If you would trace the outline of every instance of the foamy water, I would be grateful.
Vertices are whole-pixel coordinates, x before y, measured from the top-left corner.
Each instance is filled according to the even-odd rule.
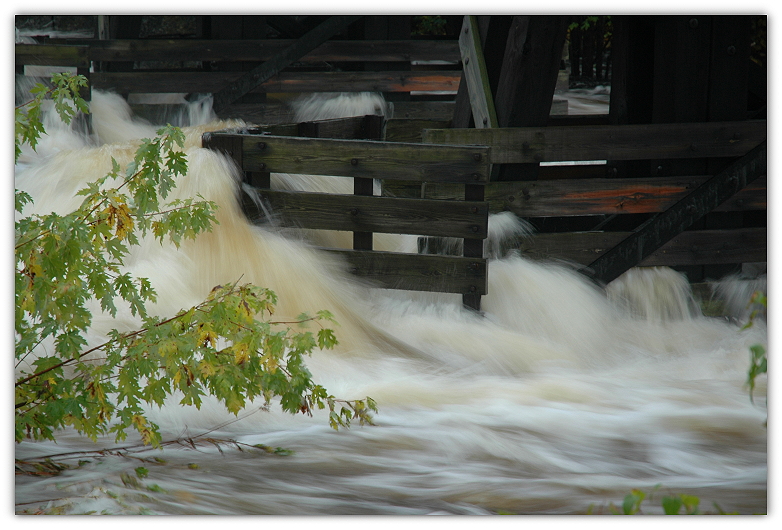
[[[294,450],[286,457],[228,445],[171,446],[134,455],[166,460],[158,463],[117,456],[75,455],[87,463],[52,478],[16,476],[16,512],[59,509],[67,513],[253,514],[395,514],[580,513],[618,503],[632,489],[663,485],[657,494],[682,493],[700,496],[702,508],[755,513],[767,511],[766,379],[759,380],[753,405],[744,386],[751,344],[767,342],[764,323],[742,332],[738,322],[700,316],[683,277],[666,268],[634,270],[602,290],[563,264],[530,261],[516,254],[489,263],[489,292],[482,300],[483,316],[462,309],[460,296],[374,290],[343,274],[340,264],[308,244],[311,233],[290,233],[247,225],[238,207],[238,176],[228,161],[199,146],[202,132],[243,125],[239,122],[197,124],[187,129],[189,174],[180,181],[175,196],[190,197],[198,193],[220,205],[218,227],[179,250],[150,241],[133,250],[126,264],[134,274],[150,278],[160,297],[155,311],[165,315],[200,302],[213,286],[238,279],[271,288],[279,295],[278,317],[327,309],[336,315],[339,345],[335,351],[315,352],[307,364],[318,382],[339,398],[374,397],[380,409],[375,426],[332,431],[320,412],[311,418],[249,408],[239,421],[209,400],[200,411],[172,404],[149,412],[169,440],[209,432],[208,437]],[[24,212],[68,211],[80,202],[71,196],[83,183],[106,174],[112,156],[122,163],[131,158],[138,138],[154,135],[154,125],[134,119],[120,97],[97,93],[93,97],[93,137],[88,139],[50,123],[51,133],[36,153],[27,152],[16,170],[16,186],[32,194],[36,204]],[[95,445],[66,430],[57,444],[25,442],[16,446],[16,459],[114,447],[109,439]],[[274,175],[274,186],[325,191],[344,184],[343,180]],[[525,223],[505,215],[490,220],[494,241],[524,233]],[[90,340],[97,343],[110,328],[133,329],[136,322],[126,313],[116,321],[97,315]],[[414,250],[415,238],[376,235],[375,248]],[[316,244],[345,245],[344,234],[324,234]],[[150,469],[147,479],[127,480],[140,464]],[[645,505],[647,513],[662,513],[655,499]],[[366,95],[361,104],[377,109],[377,97]]]

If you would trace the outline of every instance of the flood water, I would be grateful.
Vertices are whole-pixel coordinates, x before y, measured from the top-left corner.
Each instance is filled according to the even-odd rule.
[[[206,402],[200,411],[173,404],[149,412],[170,440],[190,438],[195,442],[115,456],[79,452],[115,447],[110,439],[94,444],[70,432],[61,433],[56,444],[24,442],[14,447],[17,460],[74,452],[62,460],[74,468],[51,477],[15,476],[15,512],[287,515],[564,514],[605,513],[635,487],[649,492],[660,485],[644,513],[662,513],[658,499],[669,494],[697,495],[703,510],[754,513],[767,512],[766,378],[759,380],[753,405],[744,386],[751,344],[767,342],[765,324],[741,331],[742,318],[705,318],[696,310],[685,280],[668,269],[636,270],[603,290],[563,263],[533,261],[512,254],[489,263],[489,294],[482,299],[482,316],[463,310],[460,297],[370,289],[343,274],[338,263],[314,250],[309,242],[342,244],[344,234],[312,236],[249,226],[236,206],[236,171],[219,155],[200,148],[200,133],[238,124],[210,122],[208,110],[187,129],[189,173],[178,186],[179,197],[199,194],[220,204],[219,227],[178,251],[151,241],[134,250],[127,264],[134,274],[150,278],[159,295],[158,313],[169,314],[202,300],[213,286],[238,279],[273,289],[279,295],[278,317],[327,309],[336,315],[338,348],[314,353],[308,365],[316,380],[336,396],[352,399],[370,396],[379,404],[376,425],[333,431],[322,413],[310,418],[250,407],[237,420],[215,403]],[[121,98],[97,92],[93,99],[94,134],[88,138],[52,124],[37,154],[27,152],[16,169],[15,184],[35,197],[31,211],[66,211],[78,203],[71,195],[84,183],[106,174],[112,155],[123,164],[132,156],[136,139],[153,136],[155,127],[133,118]],[[97,315],[90,342],[98,342],[110,328],[134,329],[131,315],[121,314],[118,322]],[[502,216],[492,220],[496,239],[525,232],[524,222]],[[376,236],[375,248],[411,249],[416,241],[399,236]],[[312,179],[276,174],[275,186],[312,189]],[[287,450],[277,455],[252,447],[254,443]],[[146,478],[134,478],[138,466],[149,469]]]

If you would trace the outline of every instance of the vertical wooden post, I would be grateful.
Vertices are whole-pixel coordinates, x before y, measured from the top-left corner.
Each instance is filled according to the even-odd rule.
[[[654,19],[650,16],[640,16],[620,15],[613,17],[611,92],[609,110],[609,124],[616,125],[652,123],[652,108],[649,104],[653,96],[653,70],[650,66],[654,60]],[[608,160],[608,176],[619,178],[646,177],[650,175],[651,167],[651,160],[613,161]]]
[[[114,15],[109,17],[109,35],[111,39],[138,39],[140,34],[142,16],[138,15]],[[105,71],[118,72],[128,72],[133,70],[134,63],[131,61],[114,61],[105,63]],[[128,94],[124,93],[122,96],[127,98]]]
[[[411,36],[412,20],[412,15],[364,15],[364,40],[409,40]],[[410,63],[394,62],[368,62],[364,64],[364,69],[368,71],[409,71],[411,67]],[[382,94],[387,101],[410,101],[410,92],[386,92]]]
[[[465,238],[463,241],[463,257],[483,258],[483,239],[469,239]],[[482,185],[475,185],[467,184],[465,187],[465,200],[470,201],[485,201],[485,187]],[[478,293],[465,293],[463,296],[463,305],[468,308],[476,311],[480,311],[481,301],[481,295]]]
[[[568,19],[564,16],[514,16],[508,33],[500,76],[495,99],[495,104],[499,127],[544,127],[547,123],[559,73],[562,51],[564,46]],[[499,175],[498,180],[536,180],[539,164],[534,164],[504,164]]]
[[[373,232],[357,232],[353,231],[353,248],[356,250],[372,250],[373,246]],[[354,195],[369,196],[373,195],[373,179],[368,178],[354,177]],[[358,216],[359,212],[356,208],[353,213]]]
[[[478,24],[477,17],[466,15],[459,41],[465,80],[469,97],[472,113],[476,128],[497,127],[498,123],[492,93],[485,62]]]
[[[366,139],[381,140],[383,132],[383,125],[384,121],[383,116],[377,115],[366,115],[363,121],[363,131]],[[353,248],[357,250],[372,250],[373,246],[373,232],[353,232]],[[374,193],[374,181],[370,178],[366,178],[354,177],[354,195],[372,196]]]

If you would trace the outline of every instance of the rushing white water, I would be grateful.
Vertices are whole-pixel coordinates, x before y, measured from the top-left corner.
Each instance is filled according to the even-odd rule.
[[[335,351],[315,352],[308,364],[317,381],[339,398],[373,397],[380,407],[375,426],[332,431],[322,413],[311,418],[249,408],[239,421],[211,401],[198,410],[172,405],[149,411],[169,439],[218,429],[207,436],[289,449],[296,453],[284,457],[225,445],[172,446],[134,456],[164,459],[158,464],[120,456],[77,455],[69,462],[88,461],[55,477],[16,476],[16,511],[199,514],[390,514],[585,513],[592,504],[598,512],[633,489],[663,486],[644,511],[660,514],[659,497],[670,492],[697,495],[706,511],[716,502],[726,511],[765,513],[767,484],[766,379],[759,380],[753,405],[744,386],[751,344],[767,342],[764,322],[744,331],[733,321],[699,316],[683,278],[667,269],[634,270],[603,290],[562,264],[530,261],[516,254],[489,263],[489,294],[482,298],[483,316],[462,309],[459,296],[373,290],[342,274],[338,263],[309,246],[303,236],[248,225],[238,207],[236,169],[216,153],[200,148],[200,133],[243,124],[215,122],[187,128],[189,172],[176,189],[177,196],[201,195],[220,204],[219,227],[179,250],[150,241],[135,249],[126,264],[135,275],[149,277],[160,296],[156,311],[164,315],[199,302],[215,285],[239,279],[273,289],[279,296],[278,316],[328,309],[336,315],[339,346]],[[87,138],[50,123],[50,134],[36,153],[27,152],[16,169],[16,187],[29,191],[36,203],[26,212],[66,211],[77,204],[72,194],[85,182],[106,174],[112,156],[122,163],[132,156],[137,138],[153,136],[155,127],[133,118],[122,98],[95,92],[92,103],[94,136]],[[111,439],[95,445],[66,430],[57,444],[24,442],[15,448],[18,459],[112,447]],[[97,341],[111,328],[132,329],[136,322],[127,312],[114,321],[97,315],[90,341]],[[506,215],[492,218],[492,239],[524,234],[525,224]],[[302,189],[333,180],[276,175],[273,185]],[[410,249],[414,240],[398,236],[376,238],[376,248]],[[148,478],[130,480],[139,464],[149,468]],[[340,244],[341,234],[326,234],[318,243]]]

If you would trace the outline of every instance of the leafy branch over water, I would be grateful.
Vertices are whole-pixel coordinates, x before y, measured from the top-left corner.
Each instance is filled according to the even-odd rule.
[[[131,163],[123,170],[113,158],[111,171],[77,193],[84,197],[80,206],[69,214],[21,215],[32,197],[16,189],[15,256],[15,353],[17,373],[15,387],[15,439],[55,439],[55,430],[70,426],[92,439],[112,433],[117,441],[125,440],[128,428],[137,430],[144,444],[161,445],[159,428],[145,416],[145,405],[162,405],[176,394],[180,404],[200,407],[204,396],[213,395],[234,415],[258,398],[266,405],[277,399],[285,412],[311,414],[313,410],[329,408],[329,424],[337,430],[357,419],[362,424],[372,424],[370,412],[377,410],[374,400],[339,400],[315,383],[303,360],[316,348],[329,349],[339,344],[334,332],[323,324],[335,321],[326,310],[285,322],[271,321],[278,296],[269,289],[237,282],[216,286],[203,302],[165,318],[150,314],[145,304],[156,302],[156,292],[147,278],[135,278],[122,270],[130,246],[139,245],[139,237],[150,233],[161,242],[166,238],[176,246],[213,228],[217,204],[199,198],[165,202],[177,179],[187,172],[183,132],[168,125],[159,130],[156,138],[142,140]],[[41,109],[47,96],[55,97],[55,108],[65,123],[87,107],[77,90],[87,82],[81,76],[56,75],[52,79],[55,88],[35,87],[33,101],[16,109],[16,157],[25,142],[34,148],[43,131]],[[127,304],[132,314],[141,320],[140,328],[131,332],[110,331],[105,342],[91,346],[86,338],[93,316],[87,305],[98,300],[101,310],[116,318],[119,303]],[[38,356],[43,344],[54,346],[47,356]],[[310,323],[318,326],[314,332],[306,328]]]

